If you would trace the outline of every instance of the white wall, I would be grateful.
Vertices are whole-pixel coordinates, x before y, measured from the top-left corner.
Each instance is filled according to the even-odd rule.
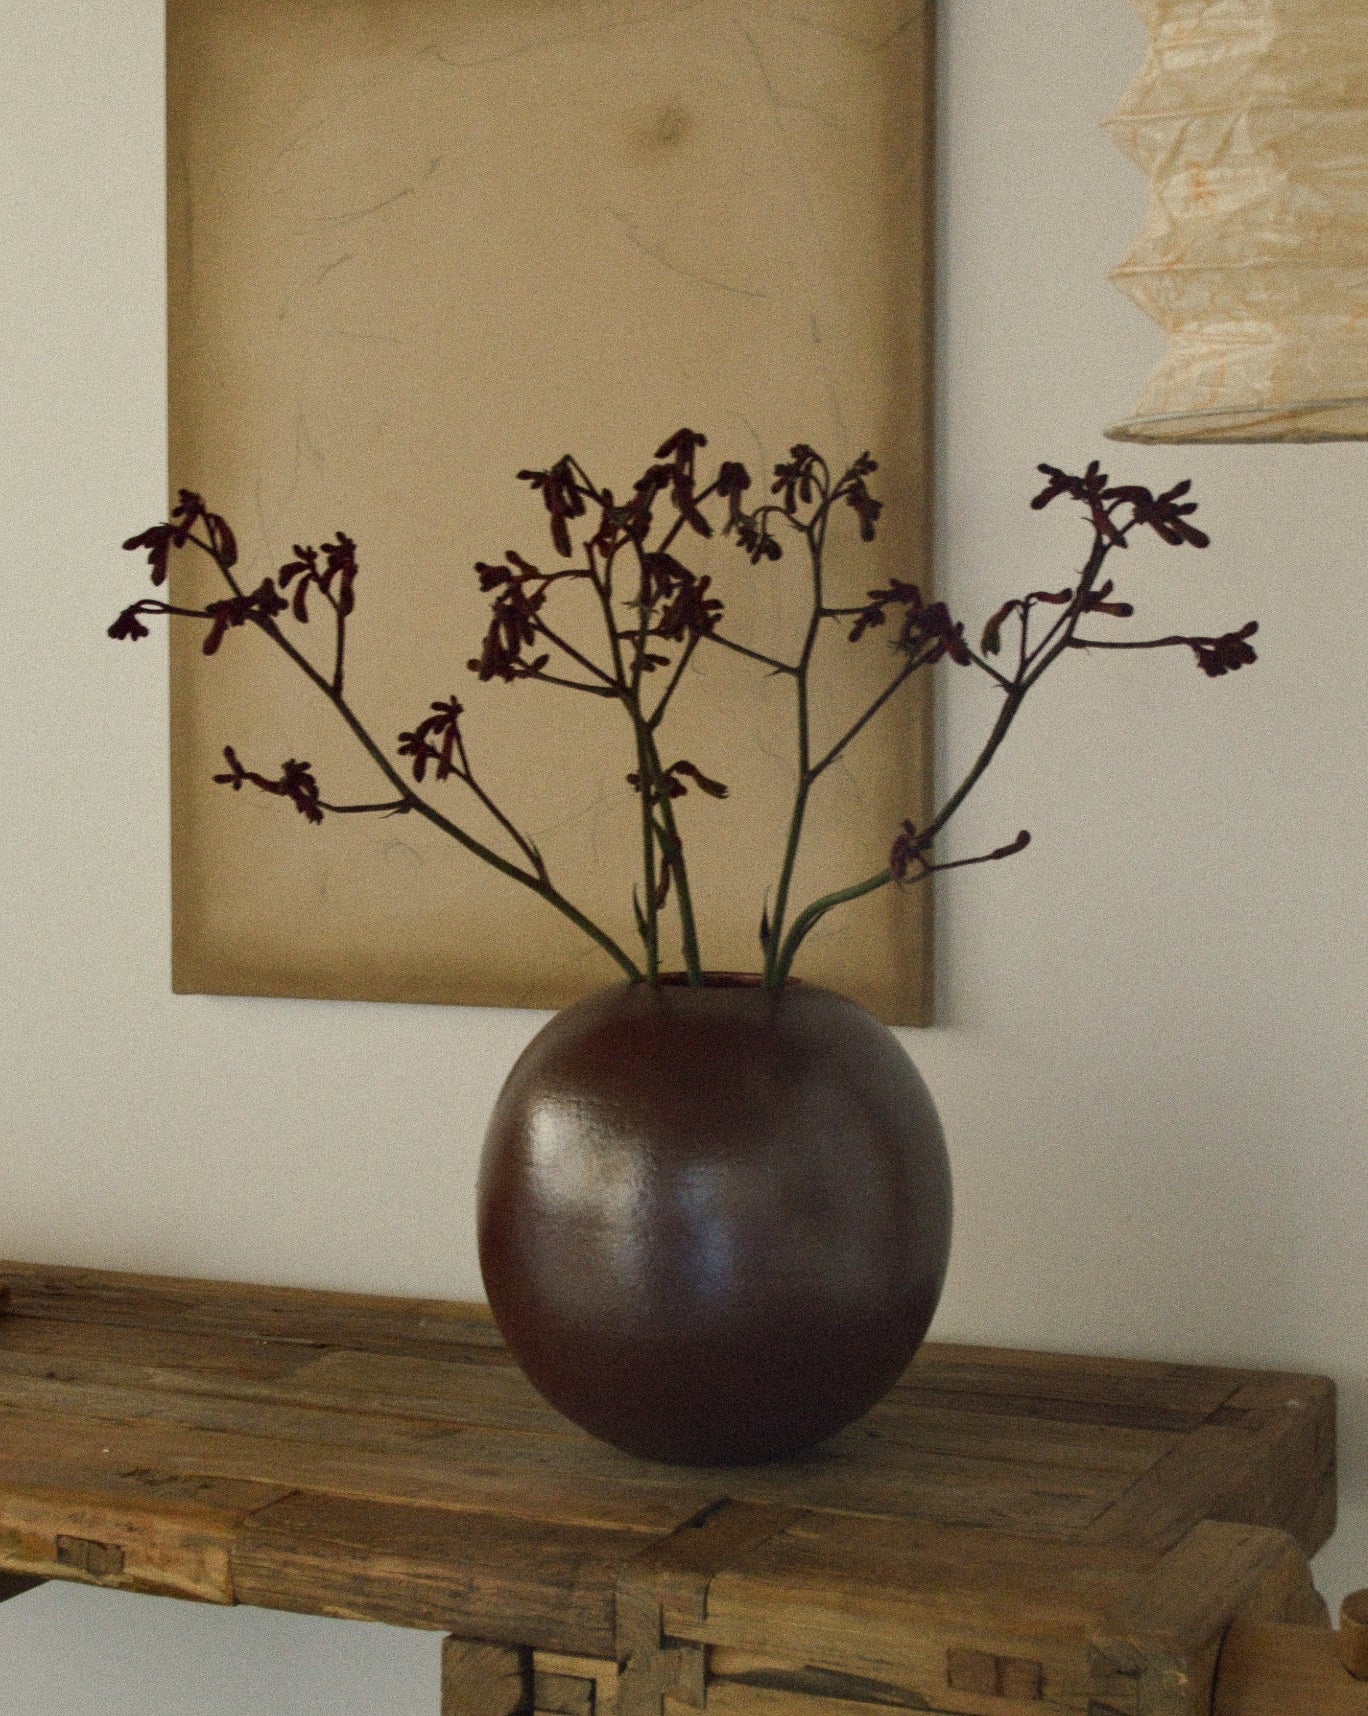
[[[1141,55],[1141,30],[1121,0],[942,0],[941,590],[958,610],[981,615],[1028,582],[1056,580],[1080,549],[1078,525],[1026,511],[1037,461],[1080,462],[1104,450],[1113,472],[1158,485],[1192,474],[1215,545],[1204,557],[1145,547],[1131,556],[1133,585],[1157,627],[1201,629],[1260,618],[1258,668],[1212,684],[1178,656],[1077,657],[1042,692],[957,833],[966,852],[1030,826],[1036,842],[1023,858],[951,879],[940,900],[941,1025],[906,1040],[934,1089],[951,1138],[959,1188],[956,1253],[937,1334],[1003,1343],[1325,1370],[1342,1384],[1342,1529],[1318,1569],[1329,1594],[1368,1580],[1368,1241],[1365,1237],[1363,563],[1368,551],[1368,486],[1361,449],[1105,450],[1098,431],[1127,410],[1158,347],[1155,334],[1103,279],[1141,217],[1142,183],[1096,128]],[[175,998],[168,993],[165,708],[155,657],[109,647],[102,630],[129,585],[116,543],[164,504],[160,0],[0,0],[0,1005],[0,1256],[324,1285],[475,1296],[471,1196],[482,1116],[537,1016],[415,1008]],[[432,1716],[436,1702],[433,1638],[49,1586],[0,1610],[0,1716],[88,1710],[169,1716]],[[946,683],[941,744],[948,769],[970,756],[989,709],[967,677]]]

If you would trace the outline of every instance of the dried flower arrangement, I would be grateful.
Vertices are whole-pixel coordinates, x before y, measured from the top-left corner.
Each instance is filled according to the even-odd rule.
[[[213,656],[231,630],[252,627],[289,658],[333,707],[386,781],[389,795],[374,803],[328,802],[308,762],[289,759],[274,778],[244,766],[230,745],[218,783],[286,797],[311,824],[330,814],[417,815],[565,915],[635,981],[660,982],[665,915],[674,912],[687,982],[705,977],[684,835],[674,805],[691,790],[724,799],[729,789],[685,757],[665,763],[661,731],[677,689],[699,647],[728,649],[792,685],[795,730],[792,810],[776,881],[758,922],[764,984],[783,985],[806,936],[833,909],[886,886],[920,882],[937,871],[1004,858],[1025,848],[1029,833],[975,857],[936,861],[934,842],[987,769],[1032,687],[1069,650],[1187,648],[1203,673],[1216,678],[1254,661],[1254,621],[1221,636],[1102,637],[1080,629],[1093,621],[1127,621],[1134,611],[1102,574],[1110,556],[1144,528],[1170,546],[1207,547],[1185,481],[1157,496],[1141,486],[1113,486],[1094,461],[1080,477],[1042,464],[1047,483],[1030,504],[1037,510],[1064,496],[1080,504],[1093,538],[1082,568],[1063,586],[1011,598],[987,621],[975,645],[945,605],[896,577],[855,606],[831,605],[824,576],[829,532],[848,510],[862,542],[873,542],[882,506],[868,488],[877,465],[866,453],[835,476],[823,456],[801,443],[775,468],[767,499],[748,507],[753,479],[740,462],[725,460],[705,482],[697,469],[705,436],[683,428],[668,438],[621,500],[568,454],[546,469],[519,471],[544,504],[555,559],[545,569],[515,553],[474,568],[493,609],[480,653],[467,664],[479,681],[533,681],[618,704],[629,725],[635,766],[625,777],[640,803],[641,883],[632,893],[642,952],[635,954],[578,909],[553,879],[538,847],[481,785],[462,730],[463,705],[453,693],[397,738],[408,779],[347,700],[347,644],[358,570],[355,542],[342,532],[321,547],[297,546],[291,559],[249,591],[238,579],[234,532],[198,495],[183,489],[169,519],[131,537],[124,547],[146,552],[154,586],[166,583],[171,552],[191,546],[214,562],[229,594],[198,609],[147,597],[126,607],[108,631],[116,639],[144,638],[146,615],[179,616],[206,624],[203,652]],[[914,675],[943,659],[986,675],[1002,699],[973,766],[923,827],[906,820],[891,835],[887,861],[877,872],[795,908],[790,893],[814,787]],[[797,658],[788,659],[729,634],[725,604],[710,579],[685,565],[683,540],[730,537],[754,566],[796,551],[811,595]],[[852,646],[876,633],[891,640],[891,666],[885,685],[843,732],[820,741],[812,728],[812,684],[816,646],[829,627],[841,627]],[[434,783],[456,782],[492,817],[507,843],[501,851],[435,804],[424,789],[430,773]],[[602,624],[596,648],[574,643],[559,620],[557,604],[571,588],[588,597]],[[309,625],[312,605],[332,619],[332,638],[323,660],[312,659],[283,620]]]

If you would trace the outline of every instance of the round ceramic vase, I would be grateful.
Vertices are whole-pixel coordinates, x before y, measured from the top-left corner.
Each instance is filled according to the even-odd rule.
[[[492,1311],[513,1354],[542,1396],[585,1430],[634,1455],[689,1465],[744,1464],[801,1451],[856,1420],[892,1386],[926,1334],[945,1278],[951,1229],[951,1185],[942,1129],[925,1084],[892,1033],[848,998],[797,981],[771,992],[752,980],[714,977],[701,986],[628,984],[593,994],[556,1015],[524,1051],[503,1088],[488,1128],[478,1189],[480,1261]]]

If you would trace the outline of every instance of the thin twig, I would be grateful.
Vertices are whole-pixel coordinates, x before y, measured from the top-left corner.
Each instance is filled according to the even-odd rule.
[[[774,672],[795,675],[800,671],[796,665],[779,660],[729,638],[714,630],[701,634],[705,639],[768,667]]]

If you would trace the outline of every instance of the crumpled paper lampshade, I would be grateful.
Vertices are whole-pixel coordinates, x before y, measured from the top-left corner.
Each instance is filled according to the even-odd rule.
[[[1169,336],[1169,348],[1129,420],[1108,431],[1113,438],[1137,441],[1304,441],[1368,437],[1368,0],[1130,0],[1151,33],[1149,57],[1106,127],[1116,143],[1151,177],[1150,215],[1134,247],[1111,277]]]

